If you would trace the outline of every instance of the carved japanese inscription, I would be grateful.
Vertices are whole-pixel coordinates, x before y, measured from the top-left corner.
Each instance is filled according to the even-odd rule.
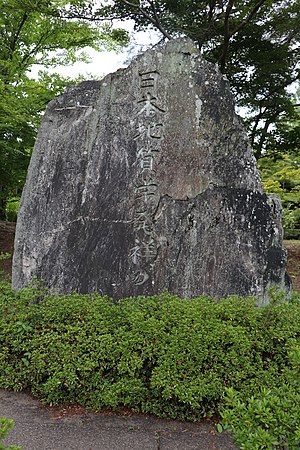
[[[132,280],[135,285],[142,285],[150,279],[152,283],[153,262],[157,256],[158,248],[158,242],[153,223],[155,212],[158,206],[160,197],[159,186],[156,176],[156,171],[159,160],[158,156],[161,150],[161,140],[163,139],[164,117],[166,110],[162,105],[157,93],[157,85],[159,81],[159,74],[158,70],[149,70],[145,72],[139,72],[139,88],[134,117],[130,124],[134,130],[133,138],[136,142],[137,155],[136,162],[137,168],[135,182],[135,202],[133,212],[133,224],[135,235],[134,247],[130,249],[130,257],[131,261],[134,266],[134,274]]]
[[[205,61],[190,40],[179,39],[157,45],[140,56],[127,68],[107,76],[101,81],[84,82],[67,90],[63,95],[50,103],[45,114],[34,149],[18,218],[13,269],[13,286],[18,289],[30,283],[34,277],[41,279],[54,292],[99,292],[115,299],[138,295],[152,295],[166,290],[187,298],[208,294],[218,299],[229,294],[256,295],[259,304],[267,303],[269,286],[276,285],[289,292],[289,280],[286,274],[286,253],[282,246],[282,230],[280,220],[280,201],[267,197],[263,190],[256,162],[241,123],[235,113],[233,99],[227,82],[213,65]]]

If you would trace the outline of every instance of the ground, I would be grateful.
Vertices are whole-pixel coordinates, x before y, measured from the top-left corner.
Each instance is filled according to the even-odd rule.
[[[15,228],[15,223],[6,222],[0,221],[0,255],[3,254],[9,253],[11,257],[3,259],[0,256],[0,279],[10,279],[11,277],[12,258],[14,242]]]
[[[288,272],[292,281],[294,290],[300,292],[300,240],[284,240],[284,245],[288,251]],[[4,222],[0,221],[0,253],[8,253],[13,254],[13,248],[15,229],[15,223]],[[8,259],[0,260],[0,275],[3,280],[3,275],[6,279],[10,279],[11,273],[12,258],[10,256]]]

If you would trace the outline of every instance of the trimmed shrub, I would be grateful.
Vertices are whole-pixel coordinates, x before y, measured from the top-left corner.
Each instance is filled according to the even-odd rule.
[[[300,448],[300,347],[297,347],[290,355],[290,359],[292,366],[286,369],[285,378],[280,380],[277,386],[270,389],[261,388],[258,394],[247,399],[242,399],[240,394],[231,388],[227,389],[226,394],[226,401],[225,408],[221,413],[223,420],[223,427],[232,431],[236,442],[242,449],[249,450],[274,449],[284,449],[295,450]]]
[[[17,390],[29,390],[46,404],[78,403],[94,410],[99,410],[104,407],[115,409],[126,405],[135,411],[153,413],[162,417],[195,420],[218,413],[224,402],[225,389],[232,387],[245,400],[264,389],[273,389],[280,382],[284,383],[287,375],[286,368],[293,367],[288,355],[300,341],[300,305],[299,298],[290,303],[284,303],[276,298],[272,305],[261,308],[256,307],[255,300],[232,297],[216,302],[209,298],[182,300],[168,293],[146,298],[141,297],[125,299],[116,304],[109,299],[98,295],[68,295],[59,297],[49,296],[37,303],[43,296],[40,290],[28,289],[14,293],[6,283],[0,286],[0,305],[2,313],[0,320],[0,387]]]

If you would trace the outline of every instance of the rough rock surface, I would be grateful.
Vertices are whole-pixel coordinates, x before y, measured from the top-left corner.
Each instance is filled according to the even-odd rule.
[[[216,67],[203,59],[190,40],[180,39],[156,46],[138,58],[127,68],[106,76],[103,80],[84,82],[67,90],[64,95],[49,104],[37,139],[21,204],[17,227],[13,271],[13,284],[16,289],[27,285],[34,276],[43,279],[53,291],[86,293],[97,291],[117,299],[125,296],[154,294],[166,290],[188,298],[205,293],[220,298],[229,294],[257,295],[261,304],[267,301],[267,290],[273,283],[288,291],[289,282],[286,272],[286,252],[282,247],[279,201],[264,194],[256,162],[239,119],[235,113],[233,100],[228,84]]]

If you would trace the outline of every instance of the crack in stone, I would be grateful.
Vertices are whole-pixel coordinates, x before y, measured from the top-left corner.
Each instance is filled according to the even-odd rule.
[[[50,230],[40,232],[35,236],[39,236],[47,234],[54,234],[67,230],[69,226],[80,221],[85,222],[97,222],[112,223],[116,223],[131,224],[133,220],[113,220],[102,218],[78,217],[80,218],[78,218],[73,220],[58,228]]]
[[[79,108],[87,109],[88,108],[93,108],[93,106],[91,105],[75,105],[77,106],[72,106],[60,108],[55,108],[55,111],[73,110],[75,110]]]

